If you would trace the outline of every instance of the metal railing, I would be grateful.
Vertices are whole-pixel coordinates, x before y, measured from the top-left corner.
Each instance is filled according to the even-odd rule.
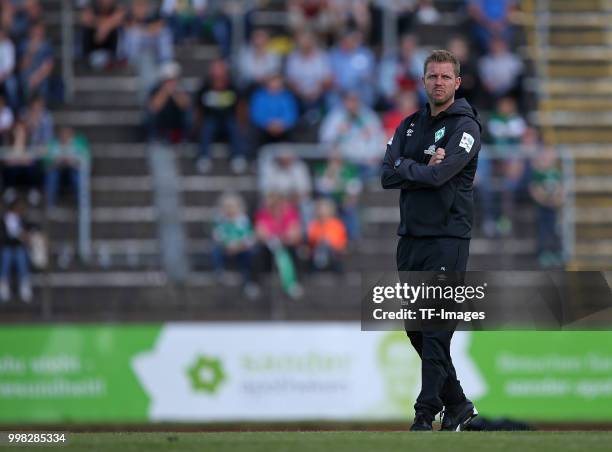
[[[77,195],[77,217],[78,233],[77,240],[79,256],[83,262],[88,262],[91,257],[92,250],[91,229],[91,202],[90,183],[91,179],[90,168],[90,164],[89,159],[81,157],[79,160],[79,191]],[[47,150],[47,146],[33,146],[24,151],[23,156],[30,158],[33,162],[39,161],[45,157]],[[10,148],[4,147],[0,147],[0,160],[3,164],[11,159]]]

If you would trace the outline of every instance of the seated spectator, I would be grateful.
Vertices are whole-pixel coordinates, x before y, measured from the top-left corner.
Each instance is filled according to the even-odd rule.
[[[455,99],[466,98],[471,105],[480,105],[481,101],[480,95],[481,89],[477,61],[471,52],[468,42],[461,36],[455,36],[449,40],[447,47],[458,59],[460,63],[461,81],[460,87],[455,94]]]
[[[423,76],[423,69],[426,55],[423,51],[419,49],[417,39],[414,34],[405,35],[401,38],[399,51],[397,55],[392,55],[384,58],[381,64],[379,74],[379,89],[383,98],[383,102],[386,107],[393,105],[397,95],[401,91],[409,91],[422,90],[422,85],[421,80]],[[424,92],[422,96],[424,99]]]
[[[40,152],[42,147],[46,147],[50,143],[53,138],[53,119],[49,110],[48,110],[42,97],[35,97],[30,100],[29,106],[24,115],[27,135],[26,141],[26,145],[38,148],[37,151]]]
[[[519,143],[527,128],[527,124],[517,111],[516,101],[510,97],[503,97],[497,101],[497,108],[490,117],[487,123],[487,131],[493,143],[497,145],[511,144],[515,144]]]
[[[11,109],[6,103],[5,97],[0,95],[0,146],[4,146],[10,142],[10,136],[14,122],[14,117],[13,113]]]
[[[302,112],[310,116],[315,115],[318,120],[324,105],[326,92],[331,87],[332,81],[331,67],[326,53],[319,48],[315,35],[311,32],[303,31],[297,37],[297,48],[289,55],[287,63],[287,80],[289,88],[297,95]]]
[[[501,217],[497,219],[497,228],[499,233],[508,234],[512,229],[511,213],[514,211],[515,199],[520,191],[525,188],[523,185],[526,168],[526,158],[520,152],[514,153],[516,146],[520,144],[521,140],[527,129],[527,125],[524,119],[518,114],[515,100],[509,97],[498,100],[497,109],[487,123],[488,131],[493,143],[500,146],[498,155],[504,156],[504,160],[500,161],[500,168],[503,179],[503,190],[501,194]]]
[[[329,9],[327,0],[289,0],[287,9],[288,13],[289,26],[294,31],[299,33],[308,29],[320,36],[324,36],[325,38],[329,38],[333,32],[333,25],[331,13]]]
[[[302,289],[298,282],[295,266],[298,252],[298,248],[302,241],[302,231],[300,225],[300,217],[296,206],[279,193],[268,193],[264,199],[264,205],[255,213],[255,228],[257,238],[261,245],[260,249],[264,259],[266,268],[270,268],[273,259],[279,274],[283,289],[293,298],[299,298],[302,293]]]
[[[308,229],[308,239],[311,250],[311,259],[312,267],[316,270],[332,270],[336,272],[343,272],[343,260],[346,253],[347,243],[347,232],[345,226],[340,219],[336,217],[335,210],[335,206],[331,200],[325,199],[320,199],[316,205],[316,218],[310,222]]]
[[[486,98],[493,101],[505,96],[512,96],[518,98],[518,94],[520,90],[521,77],[524,69],[522,60],[516,55],[510,52],[505,41],[499,38],[493,38],[491,45],[491,51],[480,59],[478,65],[480,78],[483,84]]]
[[[250,106],[250,114],[251,120],[255,128],[257,148],[267,143],[285,141],[289,139],[290,133],[298,120],[298,109],[297,102],[293,94],[285,88],[283,79],[281,75],[275,74],[269,78],[264,87],[257,90],[253,95]]]
[[[219,138],[220,133],[225,133],[230,144],[232,170],[237,174],[242,173],[247,169],[245,154],[244,137],[239,127],[236,116],[236,110],[239,99],[239,94],[231,79],[228,64],[223,60],[214,60],[209,67],[209,76],[203,82],[197,94],[195,103],[200,112],[203,121],[200,133],[200,150],[197,165],[199,171],[205,173],[211,170],[211,160],[209,156],[209,148],[213,141]]]
[[[562,266],[563,260],[560,251],[560,242],[557,227],[557,213],[562,204],[563,196],[562,175],[558,166],[555,149],[545,146],[532,162],[533,171],[529,188],[530,193],[537,206],[538,250],[538,257],[541,267],[545,268]]]
[[[27,147],[27,125],[22,121],[17,121],[13,129],[13,145],[3,154],[3,163],[2,174],[4,197],[6,199],[14,199],[17,195],[16,190],[28,191],[28,199],[31,204],[36,205],[40,202],[40,195],[39,190],[42,185],[42,169],[37,154]]]
[[[509,19],[511,11],[515,8],[515,0],[470,0],[468,6],[468,13],[474,22],[473,31],[477,42],[482,52],[486,52],[494,38],[500,38],[509,44],[512,38],[512,29]]]
[[[263,166],[259,175],[260,189],[263,194],[272,193],[280,193],[285,196],[299,208],[304,227],[312,217],[311,195],[312,191],[312,185],[311,176],[308,167],[305,162],[300,159],[289,149],[284,149],[272,158],[264,161]]]
[[[180,44],[186,41],[199,40],[203,35],[204,30],[210,29],[210,34],[216,44],[220,46],[223,57],[229,57],[231,47],[230,26],[230,22],[227,16],[223,12],[219,5],[207,0],[192,0],[188,2],[177,0],[163,0],[161,10],[172,32],[175,44]]]
[[[269,47],[270,35],[265,29],[257,29],[252,34],[249,45],[241,49],[238,59],[238,72],[240,79],[241,88],[250,94],[257,88],[265,85],[272,76],[281,72],[281,59],[279,55],[272,51]]]
[[[221,197],[219,204],[220,211],[213,229],[213,246],[212,255],[215,272],[219,278],[223,280],[223,273],[226,267],[226,260],[234,260],[237,264],[242,277],[243,290],[248,298],[256,298],[260,291],[253,278],[253,264],[255,237],[249,218],[246,214],[243,201],[238,195],[226,194]]]
[[[362,44],[362,34],[357,31],[349,31],[343,35],[338,45],[330,51],[330,59],[334,80],[334,95],[331,100],[334,106],[340,103],[340,96],[342,92],[351,91],[358,93],[361,100],[366,105],[370,106],[374,105],[375,95],[373,84],[375,73],[375,61],[374,56],[371,50]]]
[[[173,143],[179,143],[187,138],[189,125],[190,97],[180,84],[180,66],[173,62],[164,64],[160,69],[159,83],[153,89],[148,100],[148,132],[150,140],[161,140]]]
[[[118,53],[119,32],[125,18],[125,9],[121,6],[117,4],[116,0],[93,0],[91,5],[85,7],[80,14],[80,23],[82,28],[83,38],[83,53],[88,59],[90,65],[96,69],[101,69],[109,66],[118,57]]]
[[[11,37],[15,40],[16,43],[21,43],[27,36],[29,31],[34,24],[41,23],[44,18],[44,12],[39,0],[25,0],[20,2],[12,1],[6,1],[2,2],[3,16],[3,20],[4,24],[10,32]]]
[[[80,173],[83,163],[89,160],[90,155],[87,140],[82,134],[75,134],[73,129],[69,127],[62,127],[59,136],[59,140],[52,141],[45,156],[47,170],[46,181],[47,208],[51,208],[55,207],[57,196],[60,186],[62,175],[68,179],[75,194],[78,198],[80,191]]]
[[[340,215],[345,226],[350,240],[357,240],[360,236],[359,205],[359,196],[362,190],[363,185],[360,180],[358,171],[355,165],[345,162],[339,152],[333,151],[328,161],[323,165],[318,166],[315,170],[315,187],[318,195],[334,201],[340,213]]]
[[[29,32],[27,41],[25,41],[20,52],[19,77],[22,88],[26,99],[36,94],[40,95],[48,100],[50,92],[49,80],[54,64],[53,52],[50,44],[46,39],[44,26],[40,23],[32,26]]]
[[[19,295],[22,301],[26,303],[32,301],[32,290],[30,282],[30,271],[27,250],[27,246],[31,225],[26,221],[23,204],[18,198],[10,202],[8,207],[2,216],[2,220],[0,224],[1,261],[0,266],[0,301],[5,302],[9,301],[11,297],[10,282],[10,277],[11,267],[16,266],[19,291]]]
[[[14,75],[15,63],[15,47],[5,28],[0,28],[0,92],[4,93],[5,98],[8,102],[9,106],[15,111],[19,108],[20,104],[17,80]]]
[[[385,141],[383,128],[379,119],[375,112],[361,103],[359,96],[353,92],[348,92],[344,94],[343,104],[330,112],[323,121],[320,131],[320,141],[340,151],[344,159],[358,166],[362,180],[367,180],[378,176],[383,155]]]
[[[396,94],[392,109],[383,115],[383,119],[382,119],[386,137],[390,138],[394,135],[395,131],[403,119],[417,111],[419,108],[418,98],[415,91],[403,90]]]
[[[158,9],[148,0],[133,0],[131,7],[126,18],[125,35],[125,49],[126,55],[130,64],[136,65],[140,64],[140,59],[147,54],[152,57],[154,62],[159,63],[167,62],[173,59],[173,54],[174,50],[170,31],[168,30],[162,17]]]
[[[373,5],[381,23],[378,37],[377,42],[382,42],[383,40],[382,33],[383,35],[384,20],[383,18],[386,11],[392,12],[394,17],[396,18],[396,29],[399,35],[402,35],[411,32],[415,24],[417,8],[417,0],[373,0]]]
[[[349,29],[354,29],[359,31],[362,36],[367,37],[369,34],[371,26],[371,17],[368,0],[328,0],[327,4],[327,8],[331,17],[332,23],[332,30],[336,32],[336,36],[345,32]]]

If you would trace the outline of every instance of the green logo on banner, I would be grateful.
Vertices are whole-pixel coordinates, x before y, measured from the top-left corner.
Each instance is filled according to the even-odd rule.
[[[221,362],[218,358],[211,358],[204,356],[200,356],[188,370],[188,375],[191,382],[192,389],[196,391],[202,391],[210,393],[215,393],[220,385],[226,378],[225,374],[222,367]]]
[[[444,136],[445,132],[445,127],[442,128],[435,132],[434,140],[434,144],[436,142]]]

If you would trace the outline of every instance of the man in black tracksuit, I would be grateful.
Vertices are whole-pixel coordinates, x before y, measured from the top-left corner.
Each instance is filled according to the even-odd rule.
[[[404,119],[387,145],[383,163],[382,186],[386,189],[401,189],[400,202],[401,221],[398,230],[397,265],[398,271],[462,272],[466,270],[469,251],[473,212],[472,186],[477,166],[481,127],[476,110],[464,99],[455,100],[454,95],[460,84],[458,60],[449,52],[438,50],[432,52],[425,62],[423,81],[429,102],[425,108]],[[422,359],[422,387],[415,406],[415,421],[410,430],[431,430],[433,417],[444,408],[443,430],[461,431],[478,412],[465,396],[455,373],[450,354],[450,344],[453,332],[451,327],[449,331],[407,331],[410,340]]]

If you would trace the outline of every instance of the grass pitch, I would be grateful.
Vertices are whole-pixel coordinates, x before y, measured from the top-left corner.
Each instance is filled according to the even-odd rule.
[[[581,451],[595,452],[612,450],[612,432],[464,432],[460,433],[442,432],[425,433],[391,432],[326,431],[322,432],[253,432],[189,433],[160,432],[152,433],[135,432],[131,433],[69,433],[69,444],[59,446],[59,450],[100,451],[180,451],[283,452],[322,451],[342,452],[433,451],[473,452],[480,451],[512,452]],[[40,450],[40,447],[9,446],[1,445],[0,450]]]

